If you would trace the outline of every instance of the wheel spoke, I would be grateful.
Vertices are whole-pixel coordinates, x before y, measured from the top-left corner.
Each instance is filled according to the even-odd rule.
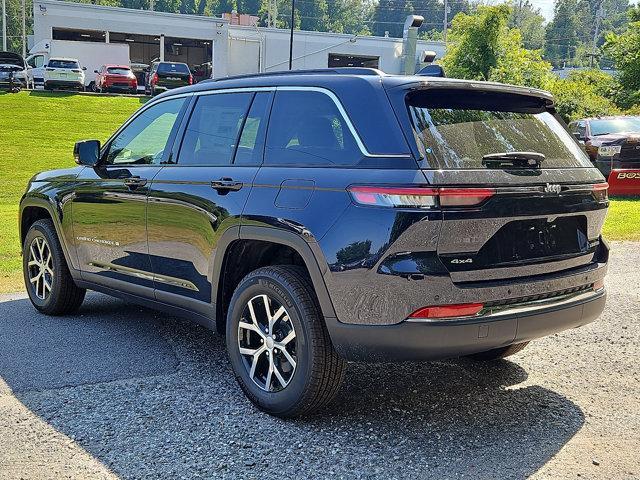
[[[272,376],[274,369],[273,357],[269,355],[269,366],[265,382],[265,388],[267,391],[271,391],[271,384]]]
[[[51,290],[51,285],[43,276],[43,281],[44,285],[43,292],[43,294],[45,290],[50,292]]]
[[[257,325],[244,322],[241,321],[239,324],[239,328],[241,329],[253,331],[260,335],[260,336],[264,338],[265,336],[264,334]]]
[[[274,363],[273,372],[283,388],[287,386],[288,383],[283,377],[275,364]]]
[[[30,246],[30,248],[31,258],[38,263],[39,263],[39,260],[34,250],[34,245],[33,242]]]
[[[284,346],[294,339],[295,339],[296,335],[294,330],[291,330],[288,335],[286,335],[283,339],[276,343],[278,343],[280,347],[280,348],[284,349]]]
[[[286,349],[282,347],[283,348],[279,348],[279,352],[280,352],[285,356],[287,360],[295,370],[296,364],[296,362],[291,355]]]
[[[274,325],[279,319],[285,311],[285,309],[282,305],[269,319],[269,334],[272,335],[273,333],[273,327]]]

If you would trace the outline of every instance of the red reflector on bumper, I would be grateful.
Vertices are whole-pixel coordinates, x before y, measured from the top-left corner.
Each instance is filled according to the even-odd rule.
[[[434,306],[430,306],[421,308],[412,313],[408,318],[431,318],[435,319],[440,318],[447,318],[469,316],[477,315],[483,308],[483,303],[469,303],[467,304],[448,305]]]

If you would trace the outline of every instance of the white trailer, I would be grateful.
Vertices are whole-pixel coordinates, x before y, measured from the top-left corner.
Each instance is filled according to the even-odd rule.
[[[85,78],[85,86],[91,87],[95,81],[96,75],[93,71],[99,69],[102,65],[107,64],[130,65],[129,44],[73,41],[45,39],[34,45],[29,52],[27,62],[30,81],[38,85],[43,85],[44,79],[44,67],[50,58],[60,57],[77,59],[82,67],[86,67]]]

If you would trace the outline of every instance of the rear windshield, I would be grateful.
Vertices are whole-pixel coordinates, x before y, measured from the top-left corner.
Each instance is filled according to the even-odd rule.
[[[588,158],[554,115],[546,110],[544,99],[519,95],[489,92],[469,92],[465,90],[438,90],[432,89],[412,93],[406,97],[417,145],[431,169],[470,169],[489,168],[482,162],[485,155],[513,152],[534,152],[544,155],[543,168],[592,167]]]
[[[129,68],[117,67],[108,67],[106,71],[110,74],[119,75],[128,75],[132,72]]]
[[[160,63],[157,71],[160,73],[171,73],[190,74],[190,71],[187,65],[182,63]]]
[[[640,132],[640,117],[627,117],[623,118],[603,119],[590,121],[590,134],[593,136],[606,135],[614,133],[625,133]]]
[[[77,64],[79,63],[72,60],[55,60],[51,59],[53,60],[49,60],[49,65],[48,63],[47,67],[52,68],[74,68],[78,69],[81,67]]]

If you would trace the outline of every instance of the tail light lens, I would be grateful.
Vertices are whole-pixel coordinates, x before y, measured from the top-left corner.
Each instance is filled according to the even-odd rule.
[[[453,318],[471,316],[477,315],[483,308],[483,303],[469,303],[467,304],[444,305],[436,306],[430,306],[421,308],[412,313],[409,317],[413,319],[430,319]]]
[[[193,76],[191,75],[189,75],[188,80],[188,84],[191,85],[193,84]]]
[[[495,189],[479,188],[437,188],[415,187],[385,187],[363,186],[350,186],[348,190],[356,203],[371,206],[415,208],[433,208],[439,205],[443,207],[462,207],[477,206],[496,194]]]
[[[152,85],[156,85],[158,81],[158,74],[156,73],[155,72],[152,78],[151,83]]]
[[[594,198],[598,201],[601,202],[608,200],[608,191],[609,185],[607,182],[593,185],[592,190]]]

